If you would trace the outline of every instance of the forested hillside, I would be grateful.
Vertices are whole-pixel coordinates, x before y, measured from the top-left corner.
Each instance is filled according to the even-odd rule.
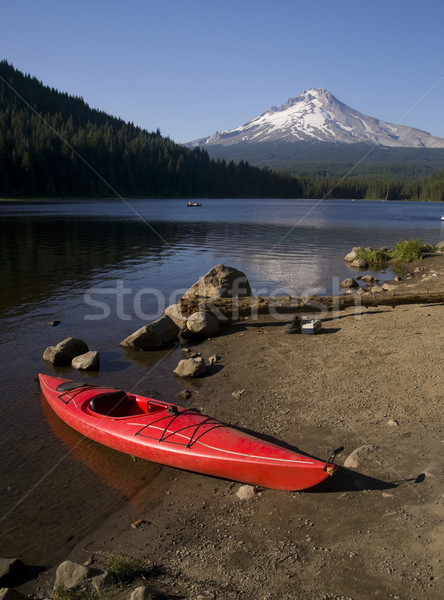
[[[303,191],[297,178],[252,167],[242,161],[238,164],[221,160],[211,160],[206,152],[199,149],[189,150],[156,132],[149,132],[99,111],[91,109],[83,100],[44,86],[36,79],[21,73],[4,61],[0,63],[0,195],[8,196],[111,196],[114,190],[122,196],[195,196],[268,196],[299,197]]]
[[[3,60],[0,64],[0,197],[96,197],[116,195],[134,197],[277,197],[399,199],[444,200],[444,170],[438,170],[444,157],[429,151],[423,155],[423,162],[414,167],[408,163],[409,153],[399,154],[397,166],[381,159],[381,164],[355,169],[343,179],[344,172],[356,163],[338,147],[330,148],[330,159],[316,164],[312,161],[322,144],[304,151],[295,146],[286,150],[297,167],[278,172],[269,168],[284,168],[271,159],[266,166],[253,166],[239,156],[210,158],[206,150],[199,148],[189,149],[156,132],[149,132],[98,110],[91,109],[84,100],[45,86],[35,78],[21,73]]]

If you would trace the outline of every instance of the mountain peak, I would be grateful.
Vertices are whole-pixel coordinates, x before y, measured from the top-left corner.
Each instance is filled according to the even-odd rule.
[[[289,142],[310,141],[349,143],[366,142],[383,146],[400,147],[444,147],[444,139],[432,136],[426,132],[401,125],[396,125],[367,116],[349,107],[335,98],[326,88],[308,88],[298,96],[289,98],[285,104],[275,106],[241,126],[225,131],[219,131],[211,136],[190,142],[189,146],[223,145],[227,146],[242,143],[258,143],[272,141],[285,141]]]

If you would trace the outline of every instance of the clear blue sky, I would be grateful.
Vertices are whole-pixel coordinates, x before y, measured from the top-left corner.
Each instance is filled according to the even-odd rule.
[[[310,87],[325,87],[340,100],[367,115],[419,128],[444,138],[444,2],[440,0],[266,0],[79,0],[68,2],[61,0],[3,0],[1,8],[0,58],[58,90],[81,96],[93,107],[123,118],[151,131],[158,128],[177,142],[185,142],[240,125],[274,105],[279,105]]]

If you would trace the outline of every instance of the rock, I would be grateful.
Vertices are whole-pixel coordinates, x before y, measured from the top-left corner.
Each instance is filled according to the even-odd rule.
[[[344,258],[344,261],[348,262],[352,262],[357,258],[357,254],[360,248],[361,247],[354,247],[351,252],[347,254]]]
[[[111,583],[111,574],[107,571],[84,566],[71,561],[65,561],[57,567],[54,589],[55,592],[57,589],[72,590],[80,590],[86,593],[98,592]]]
[[[188,389],[183,389],[185,390],[181,390],[177,395],[177,398],[180,400],[187,400],[191,398],[192,396],[192,391]]]
[[[51,321],[47,323],[52,326],[56,326],[60,324],[62,322],[58,320],[53,320],[55,321]]]
[[[98,351],[90,351],[86,353],[78,356],[77,356],[72,360],[71,364],[74,368],[83,370],[87,370],[98,371],[100,367],[100,359]]]
[[[211,365],[215,364],[221,360],[221,356],[217,355],[212,355],[214,356],[210,356],[208,360],[209,365]]]
[[[204,360],[200,357],[184,359],[179,362],[177,367],[174,370],[174,374],[181,377],[198,377],[206,373],[207,369]]]
[[[359,287],[359,284],[354,279],[350,278],[347,278],[341,282],[340,285],[343,288],[354,288]]]
[[[352,261],[350,266],[357,268],[366,268],[368,265],[367,261],[366,261],[363,259],[354,259],[356,260]]]
[[[164,314],[171,318],[176,325],[181,329],[185,326],[188,317],[183,315],[180,304],[176,304],[168,306],[165,310]]]
[[[147,325],[142,327],[123,340],[120,344],[123,347],[135,350],[147,350],[160,348],[165,346],[171,342],[178,335],[180,328],[169,316],[165,315]]]
[[[440,241],[436,246],[436,248],[439,250],[437,251],[443,252],[444,250],[444,241]]]
[[[1,588],[0,591],[0,600],[28,600],[28,597],[11,588]]]
[[[250,500],[256,496],[256,490],[254,486],[248,485],[243,485],[237,490],[236,495],[239,499],[244,500]]]
[[[156,590],[148,586],[140,586],[133,591],[131,595],[130,600],[153,600],[159,595]]]
[[[384,291],[383,287],[378,285],[376,285],[371,288],[370,289],[371,293],[375,294],[380,293]]]
[[[77,356],[88,352],[88,347],[86,343],[79,339],[70,336],[55,346],[48,347],[44,352],[43,359],[49,362],[55,366],[61,366],[70,365],[72,360]]]
[[[370,445],[363,445],[352,452],[347,458],[344,463],[344,468],[358,468],[364,459],[370,454],[376,451],[377,447]]]
[[[245,389],[240,389],[242,390],[237,390],[233,392],[232,391],[232,396],[236,398],[236,399],[240,399],[243,394],[245,393]]]
[[[392,291],[396,290],[398,286],[396,284],[384,282],[382,286],[382,289],[385,291]]]
[[[237,269],[220,264],[214,267],[185,292],[183,298],[222,298],[248,296],[252,295],[251,287],[245,274]]]
[[[187,319],[186,324],[187,329],[193,334],[202,337],[208,337],[218,332],[220,328],[220,324],[217,318],[213,314],[204,312],[195,312]]]
[[[361,277],[361,280],[366,283],[375,283],[379,282],[379,280],[371,275],[365,275]]]
[[[388,426],[395,427],[399,426],[399,422],[395,419],[390,419],[387,423]]]
[[[15,580],[19,575],[24,566],[23,562],[16,558],[0,558],[0,585],[9,585],[13,584]]]

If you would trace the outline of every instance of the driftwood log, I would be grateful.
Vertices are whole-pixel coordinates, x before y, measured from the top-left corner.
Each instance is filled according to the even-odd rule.
[[[409,292],[405,291],[383,292],[375,294],[346,294],[337,296],[281,297],[263,297],[217,298],[211,299],[195,298],[182,298],[179,302],[182,314],[189,315],[198,311],[213,312],[218,318],[231,320],[247,316],[253,317],[260,314],[268,314],[272,315],[323,312],[346,309],[355,306],[357,310],[361,307],[371,307],[386,306],[393,307],[406,304],[428,304],[444,302],[444,291],[430,292]]]

